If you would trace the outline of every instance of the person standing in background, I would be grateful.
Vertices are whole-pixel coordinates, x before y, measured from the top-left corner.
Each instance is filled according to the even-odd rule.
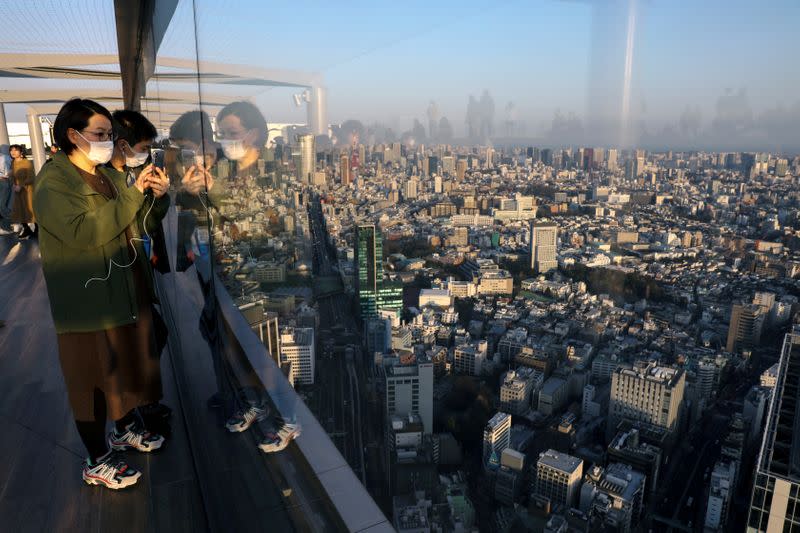
[[[151,150],[158,134],[154,125],[141,113],[130,110],[117,110],[112,115],[112,126],[116,137],[112,156],[106,167],[124,174],[129,185],[134,183],[142,173],[150,174],[158,172],[150,160]],[[168,421],[173,410],[160,402],[163,397],[160,362],[160,354],[166,342],[166,327],[159,313],[153,308],[152,313],[153,328],[156,333],[157,349],[151,353],[139,353],[142,358],[139,364],[144,378],[139,395],[143,403],[137,409],[146,430],[166,436],[170,433]],[[154,257],[155,240],[162,244],[164,238],[160,225],[157,224],[142,236],[145,254],[149,256],[152,264]],[[153,210],[158,213],[166,213],[170,204],[170,198],[167,193],[154,200]]]
[[[32,202],[35,175],[32,162],[26,159],[24,147],[20,145],[12,145],[9,150],[12,159],[11,176],[11,181],[14,193],[12,220],[20,229],[17,236],[21,240],[25,240],[36,234],[36,228]]]
[[[9,145],[0,145],[0,235],[9,235],[13,233],[11,226],[11,211],[12,185],[10,181],[11,160],[8,154],[9,149]]]

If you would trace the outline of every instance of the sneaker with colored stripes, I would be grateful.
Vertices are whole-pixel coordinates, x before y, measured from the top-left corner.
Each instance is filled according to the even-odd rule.
[[[88,458],[84,464],[82,475],[83,480],[90,485],[97,485],[104,486],[115,491],[135,484],[141,476],[141,472],[132,467],[115,453],[110,452],[93,464]]]
[[[251,404],[244,408],[239,410],[227,420],[225,427],[231,432],[243,432],[250,428],[253,424],[266,418],[267,414],[267,407]]]
[[[284,423],[277,432],[268,432],[265,437],[259,445],[259,448],[266,453],[275,453],[283,450],[295,439],[300,436],[301,431],[299,423]]]
[[[116,429],[111,432],[108,437],[108,443],[111,449],[117,451],[123,451],[129,449],[134,449],[141,452],[151,452],[160,448],[164,442],[164,437],[155,433],[151,433],[137,426],[134,422],[125,427],[125,433],[121,434],[117,433]]]

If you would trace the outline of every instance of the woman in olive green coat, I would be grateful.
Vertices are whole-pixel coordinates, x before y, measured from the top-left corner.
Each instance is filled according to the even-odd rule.
[[[156,376],[151,375],[159,365],[147,364],[147,358],[159,358],[154,321],[152,271],[142,243],[142,234],[149,235],[161,221],[169,205],[168,181],[162,171],[151,166],[145,168],[133,182],[128,182],[124,173],[103,166],[110,160],[114,149],[111,114],[104,108],[91,100],[74,99],[63,106],[54,124],[54,136],[62,150],[44,165],[36,180],[33,204],[40,228],[39,236],[42,265],[58,340],[60,362],[78,431],[88,451],[88,457],[83,469],[83,479],[88,483],[119,489],[136,483],[141,474],[110,451],[129,449],[147,452],[160,448],[164,438],[148,432],[138,424],[133,409],[151,401],[146,392]],[[107,419],[115,420],[115,429],[106,436]]]
[[[11,177],[14,193],[12,213],[12,221],[20,227],[19,238],[25,240],[34,234],[35,220],[32,207],[33,188],[35,175],[33,164],[25,156],[23,146],[14,144],[10,147],[9,151],[12,161]]]

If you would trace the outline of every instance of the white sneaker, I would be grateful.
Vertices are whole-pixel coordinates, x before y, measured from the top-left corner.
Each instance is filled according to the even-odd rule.
[[[85,482],[90,485],[100,485],[115,490],[121,489],[136,484],[142,473],[129,465],[117,455],[110,452],[93,466],[89,464],[89,459],[85,462],[82,473],[82,477]]]
[[[301,432],[299,424],[295,423],[286,423],[276,432],[271,432],[266,434],[259,447],[264,453],[275,453],[283,450],[295,439],[300,436]]]
[[[117,451],[123,451],[129,449],[134,449],[138,451],[147,453],[161,448],[165,440],[163,436],[140,429],[136,427],[135,422],[127,425],[125,434],[118,435],[115,429],[108,436],[108,444],[111,449]]]
[[[225,426],[231,433],[239,432],[243,432],[250,428],[255,422],[265,419],[267,415],[267,411],[265,408],[254,405],[250,405],[248,408],[239,410],[227,420]]]

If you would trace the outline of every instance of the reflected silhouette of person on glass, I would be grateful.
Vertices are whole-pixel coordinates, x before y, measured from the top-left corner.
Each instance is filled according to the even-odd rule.
[[[44,165],[36,179],[33,205],[40,227],[40,253],[57,339],[61,367],[77,430],[89,454],[81,472],[85,483],[119,489],[135,484],[142,474],[113,452],[127,450],[150,452],[162,447],[164,436],[149,432],[141,423],[136,409],[160,398],[160,381],[151,374],[160,356],[153,305],[156,301],[152,272],[142,239],[159,225],[169,206],[168,180],[162,171],[149,166],[130,182],[125,174],[107,166],[115,151],[112,115],[102,106],[92,100],[74,99],[62,106],[54,125],[54,136],[61,149]],[[114,421],[113,431],[106,433],[107,418]]]
[[[280,393],[276,371],[268,371],[264,378],[269,391],[264,389],[264,384],[240,349],[229,328],[221,316],[215,292],[214,260],[225,258],[230,246],[244,238],[236,223],[236,214],[225,209],[225,203],[236,203],[235,191],[241,190],[245,183],[259,177],[258,161],[266,141],[266,120],[256,106],[248,102],[235,102],[223,108],[216,117],[217,137],[223,157],[213,157],[214,166],[206,164],[212,159],[204,156],[202,165],[199,157],[192,166],[184,164],[185,172],[181,181],[182,190],[176,203],[184,208],[196,209],[198,201],[205,211],[206,220],[198,216],[193,247],[196,251],[194,262],[203,291],[205,303],[201,318],[201,331],[211,347],[218,381],[218,391],[209,402],[211,406],[223,408],[226,418],[225,427],[232,432],[243,432],[268,417],[270,411],[267,397],[271,398],[280,412],[274,415],[275,430],[266,430],[259,446],[265,452],[281,451],[300,434],[300,426],[294,421],[294,403]],[[182,149],[204,146],[207,151],[210,144],[206,137],[200,139],[174,126],[171,130],[171,139]],[[206,117],[195,115],[201,130],[207,131]]]

